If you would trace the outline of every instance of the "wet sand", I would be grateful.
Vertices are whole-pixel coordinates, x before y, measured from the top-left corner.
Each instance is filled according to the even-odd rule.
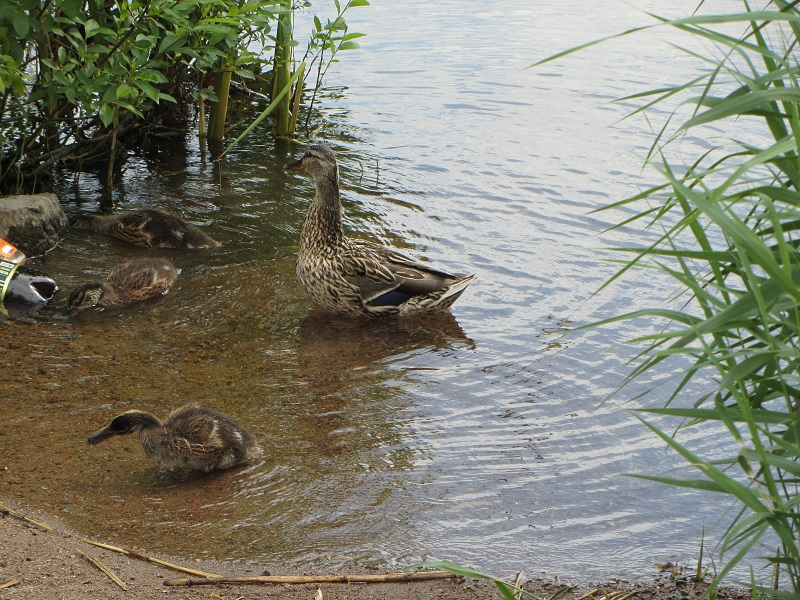
[[[70,529],[51,516],[3,499],[4,505],[18,515],[13,515],[0,511],[0,598],[33,600],[62,598],[74,600],[149,598],[205,598],[253,600],[267,598],[345,600],[480,600],[502,599],[492,582],[464,578],[413,582],[364,584],[242,585],[208,585],[189,587],[164,586],[166,580],[189,577],[184,573],[86,543],[86,537]],[[568,600],[609,598],[617,592],[633,592],[632,597],[646,600],[699,598],[706,589],[705,584],[678,580],[662,574],[647,582],[608,581],[601,583],[586,582],[572,587],[559,597]],[[196,561],[154,555],[143,549],[134,550],[181,566],[229,577],[262,575],[257,565],[214,561]],[[526,581],[524,588],[542,598],[550,597],[563,587],[562,583],[544,578]],[[752,597],[747,590],[726,587],[717,594],[717,599],[742,600]],[[87,558],[97,559],[119,578],[128,591],[123,590]],[[54,529],[46,531],[21,519],[18,514],[49,524]],[[319,575],[335,573],[287,573],[272,573],[272,575]],[[117,545],[113,540],[90,538],[96,541]]]

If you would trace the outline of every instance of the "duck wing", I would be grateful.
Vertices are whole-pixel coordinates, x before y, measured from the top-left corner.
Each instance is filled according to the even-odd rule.
[[[218,467],[220,462],[224,460],[229,450],[223,435],[219,414],[201,407],[189,406],[174,412],[166,421],[165,427],[172,432],[177,446],[180,446],[180,452],[184,463],[191,468],[208,471]]]
[[[345,278],[352,284],[359,288],[361,296],[366,304],[373,307],[386,306],[398,306],[412,298],[439,292],[446,289],[462,276],[448,273],[416,261],[400,253],[369,241],[357,240],[349,240],[348,248],[342,255]]]
[[[152,241],[146,230],[153,219],[152,211],[139,211],[120,215],[115,220],[111,221],[112,225],[105,230],[105,233],[115,238],[132,244],[141,247],[152,247]]]
[[[186,425],[181,431],[182,436],[194,447],[199,446],[203,448],[207,451],[211,451],[215,449],[222,449],[225,445],[220,433],[217,419],[208,415],[193,415],[192,419]]]

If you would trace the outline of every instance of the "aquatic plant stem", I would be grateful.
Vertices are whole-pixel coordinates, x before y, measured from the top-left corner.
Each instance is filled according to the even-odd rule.
[[[198,124],[199,134],[201,138],[205,138],[207,134],[206,111],[205,103],[205,99],[201,96],[199,97],[198,114]]]
[[[304,74],[306,66],[306,62],[301,62],[298,67],[299,75],[296,80],[294,97],[291,110],[291,116],[289,126],[289,132],[293,134],[296,130],[297,119],[304,85]]]
[[[117,137],[119,125],[119,109],[115,106],[113,110],[113,118],[111,136],[111,142],[106,180],[106,184],[108,193],[110,195],[113,177],[113,172],[117,143]]]
[[[291,71],[292,45],[292,26],[291,3],[286,1],[287,13],[281,15],[278,23],[274,59],[274,76],[273,95],[279,90],[285,88],[290,78]],[[281,135],[286,135],[292,132],[290,128],[292,98],[286,93],[277,105],[276,116],[276,134]]]
[[[207,136],[210,141],[219,141],[223,140],[231,79],[232,73],[226,69],[217,73],[215,77],[214,89],[218,100],[214,103],[212,103],[211,108]]]
[[[225,149],[219,156],[215,158],[216,161],[220,160],[239,142],[256,127],[261,123],[261,121],[273,111],[279,102],[289,91],[293,83],[298,79],[301,74],[301,70],[298,70],[289,80],[286,85],[261,114],[229,145]]]

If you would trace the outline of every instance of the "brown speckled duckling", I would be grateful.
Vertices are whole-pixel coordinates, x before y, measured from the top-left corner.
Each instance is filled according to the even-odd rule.
[[[142,210],[108,215],[86,214],[78,216],[74,225],[79,228],[88,228],[140,247],[201,249],[218,247],[220,243],[215,240],[196,226],[177,216],[157,209],[146,209]]]
[[[326,311],[351,316],[409,315],[447,310],[474,279],[473,275],[452,274],[433,268],[373,242],[348,238],[343,234],[338,169],[335,154],[327,144],[311,145],[301,159],[285,167],[292,170],[305,170],[315,179],[316,194],[302,225],[297,264],[297,276],[312,301]]]
[[[68,306],[72,309],[83,309],[94,306],[122,306],[158,297],[167,293],[177,276],[178,272],[170,260],[163,258],[147,258],[127,262],[111,271],[103,283],[90,283],[79,286],[72,291],[68,299]]]
[[[88,439],[89,444],[97,444],[114,435],[123,435],[138,432],[142,446],[146,454],[163,468],[171,469],[178,468],[206,471],[229,468],[242,463],[255,461],[262,455],[262,449],[250,433],[229,416],[208,408],[191,405],[180,408],[172,412],[163,423],[152,414],[137,410],[128,411],[114,418],[109,426],[91,434]]]

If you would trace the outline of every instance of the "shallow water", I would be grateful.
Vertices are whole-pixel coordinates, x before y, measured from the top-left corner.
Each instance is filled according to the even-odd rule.
[[[720,537],[720,499],[623,477],[623,473],[662,473],[678,462],[630,413],[602,400],[620,383],[634,350],[620,345],[648,325],[640,322],[563,337],[575,325],[663,302],[673,285],[657,278],[630,277],[594,297],[593,293],[616,271],[608,248],[646,239],[634,229],[605,232],[615,216],[591,210],[634,193],[649,180],[640,163],[653,138],[642,122],[619,121],[633,105],[612,103],[613,98],[686,79],[700,67],[663,42],[668,32],[632,36],[531,70],[524,68],[550,53],[649,21],[640,9],[661,10],[658,3],[606,0],[592,4],[495,0],[475,5],[464,0],[376,2],[350,13],[351,29],[369,34],[329,76],[316,123],[339,154],[348,230],[478,278],[446,317],[355,323],[315,315],[294,279],[294,253],[313,182],[281,168],[303,149],[276,145],[267,131],[253,133],[221,166],[211,163],[194,136],[164,144],[161,152],[136,155],[127,163],[113,194],[117,208],[161,207],[178,211],[224,243],[218,250],[193,253],[139,250],[90,233],[72,231],[52,253],[33,264],[58,279],[61,299],[32,320],[0,322],[9,367],[1,375],[4,409],[0,415],[1,492],[52,512],[82,532],[172,555],[254,561],[271,570],[403,565],[428,558],[449,559],[508,577],[520,570],[570,576],[652,575],[654,562],[695,561],[703,526],[712,542]],[[233,414],[264,443],[264,461],[252,467],[214,475],[181,477],[161,472],[145,458],[135,438],[118,438],[90,448],[84,438],[116,414],[135,407],[162,415],[191,401]],[[69,316],[64,305],[69,288],[105,273],[127,257],[167,253],[183,271],[171,293],[153,306]],[[66,179],[57,191],[68,213],[97,209],[100,193],[96,178],[85,172],[75,188]],[[720,441],[689,431],[683,439],[701,454],[720,452]],[[680,1],[670,16],[687,14],[695,4]],[[689,152],[701,142],[687,137],[681,146]],[[657,390],[648,402],[656,405],[666,392]]]

